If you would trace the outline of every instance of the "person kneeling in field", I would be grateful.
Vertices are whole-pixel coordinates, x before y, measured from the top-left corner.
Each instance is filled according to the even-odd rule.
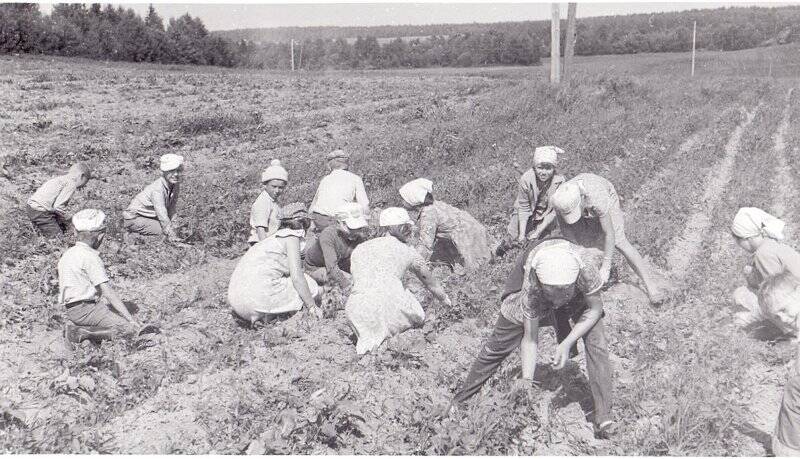
[[[278,230],[272,235],[250,247],[237,264],[228,285],[228,301],[234,311],[239,317],[252,325],[256,322],[276,315],[300,311],[303,306],[318,313],[315,297],[319,295],[319,285],[307,274],[303,272],[301,257],[301,246],[311,222],[304,203],[295,202],[284,206]]]
[[[183,156],[174,154],[165,154],[160,157],[160,169],[162,173],[161,177],[146,187],[132,199],[127,209],[123,212],[124,226],[128,231],[146,236],[155,236],[164,235],[170,243],[181,242],[173,226],[173,219],[175,214],[183,170]]]
[[[488,234],[486,228],[468,213],[438,200],[434,200],[431,180],[418,178],[403,185],[399,190],[405,209],[418,210],[419,241],[417,248],[425,260],[431,259],[433,255],[457,269],[457,264],[469,269],[474,269],[491,259],[491,249],[488,242]]]
[[[67,214],[65,206],[76,190],[84,187],[91,177],[90,169],[83,163],[76,163],[69,170],[67,174],[50,179],[40,186],[36,191],[27,201],[27,213],[33,224],[42,235],[52,238],[63,234],[66,230],[70,218]]]
[[[731,227],[731,232],[735,240],[740,247],[752,255],[752,262],[745,267],[745,276],[747,284],[736,289],[733,294],[735,303],[746,309],[746,312],[736,313],[736,320],[739,325],[747,326],[768,318],[762,314],[757,295],[760,286],[766,278],[780,274],[786,273],[800,280],[800,253],[788,245],[781,242],[784,238],[783,232],[785,223],[760,209],[749,207],[739,209],[733,220]]]
[[[283,193],[288,182],[288,173],[281,165],[279,160],[273,159],[269,167],[262,172],[261,179],[263,189],[251,208],[250,223],[251,231],[248,243],[252,245],[274,234],[278,229],[280,221],[280,206],[276,203]]]
[[[615,248],[619,249],[644,283],[651,303],[656,304],[663,302],[666,296],[664,291],[658,287],[644,260],[637,250],[627,239],[624,229],[624,215],[621,209],[618,195],[613,184],[604,178],[590,173],[581,173],[561,185],[551,198],[551,203],[557,214],[559,228],[564,238],[579,245],[603,250],[604,258],[599,274],[603,283],[608,281],[612,265],[612,261]]]
[[[342,287],[349,286],[350,260],[353,250],[366,239],[368,224],[362,213],[361,206],[355,203],[341,205],[336,215],[337,225],[326,227],[319,236],[306,248],[305,259],[305,269],[319,284],[336,284]]]
[[[787,333],[800,333],[800,278],[788,271],[784,271],[776,275],[770,276],[762,283],[758,298],[762,313],[769,320]],[[785,386],[777,421],[772,440],[772,449],[775,457],[800,457],[800,347],[797,347],[794,362],[789,371],[788,379]]]
[[[109,339],[120,335],[133,334],[139,326],[117,293],[111,286],[102,261],[97,250],[103,242],[106,232],[105,215],[102,211],[94,209],[87,209],[77,212],[72,219],[77,241],[74,246],[66,250],[58,262],[59,302],[65,306],[66,314],[72,325],[67,325],[66,335],[69,341],[78,342],[88,339],[96,340]]]
[[[402,280],[407,271],[414,273],[430,292],[445,305],[452,306],[452,302],[428,268],[420,254],[406,243],[412,235],[413,223],[405,209],[390,207],[382,211],[379,217],[379,223],[384,232],[383,236],[364,242],[354,249],[351,258],[351,268],[353,283],[350,295],[345,306],[347,318],[357,338],[356,352],[360,355],[377,349],[384,340],[413,327],[422,325],[426,316],[422,307],[412,292],[404,287]]]
[[[545,321],[557,327],[571,318],[575,323],[574,327],[558,344],[553,362],[556,369],[563,368],[574,351],[574,346],[579,338],[583,339],[586,352],[587,374],[594,402],[595,436],[606,439],[613,431],[611,407],[612,401],[612,375],[603,321],[603,304],[600,293],[603,282],[593,262],[592,249],[582,248],[563,239],[554,238],[541,241],[520,256],[506,284],[502,299],[500,314],[492,333],[482,347],[465,380],[454,397],[454,402],[461,403],[480,391],[481,387],[494,373],[505,358],[520,346],[522,362],[522,378],[533,381],[537,358],[539,328]]]
[[[533,167],[520,176],[518,192],[507,230],[507,236],[495,250],[496,255],[501,256],[515,245],[521,245],[528,241],[533,241],[548,236],[555,226],[555,214],[550,203],[550,197],[565,180],[564,176],[556,173],[558,155],[563,154],[563,150],[554,146],[544,146],[535,148],[533,156]]]
[[[314,232],[318,234],[327,227],[336,223],[335,213],[342,204],[355,202],[360,205],[365,216],[369,216],[369,200],[362,179],[357,175],[349,171],[350,161],[350,154],[342,150],[334,150],[326,155],[327,165],[330,173],[321,180],[310,207],[311,216],[314,223]]]

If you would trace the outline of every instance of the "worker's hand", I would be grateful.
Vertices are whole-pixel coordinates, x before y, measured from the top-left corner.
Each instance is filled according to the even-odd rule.
[[[445,294],[441,301],[443,304],[449,307],[452,307],[453,304],[451,299],[450,298],[447,294]]]
[[[745,265],[743,269],[743,272],[745,276],[749,275],[753,272],[753,268],[752,266],[748,264],[749,265]]]
[[[552,363],[555,369],[559,370],[563,369],[570,357],[570,347],[565,345],[562,341],[557,347],[553,359]]]
[[[529,241],[534,241],[538,239],[540,235],[540,233],[538,230],[534,230],[528,234],[527,239]]]

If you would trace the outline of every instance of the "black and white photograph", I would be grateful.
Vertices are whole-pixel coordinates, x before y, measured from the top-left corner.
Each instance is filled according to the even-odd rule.
[[[0,454],[229,455],[707,456],[800,457],[800,3],[710,2],[547,3],[493,2],[8,3],[0,1]]]

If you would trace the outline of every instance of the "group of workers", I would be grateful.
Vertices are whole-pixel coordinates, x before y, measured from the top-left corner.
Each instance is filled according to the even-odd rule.
[[[411,271],[439,302],[451,307],[452,301],[429,268],[431,260],[441,260],[457,272],[477,269],[516,246],[522,248],[506,281],[497,321],[453,399],[454,408],[478,392],[507,356],[520,347],[523,379],[532,380],[537,361],[539,328],[554,326],[558,343],[553,361],[558,370],[577,354],[576,340],[583,338],[589,383],[594,403],[595,436],[608,439],[616,430],[612,412],[612,372],[604,326],[601,292],[609,279],[614,251],[618,248],[641,279],[652,304],[663,302],[667,294],[626,236],[620,200],[612,183],[596,174],[582,173],[570,179],[556,173],[561,148],[547,146],[534,149],[531,168],[518,179],[518,189],[505,238],[492,248],[487,229],[470,214],[435,198],[432,181],[420,177],[398,188],[400,206],[382,209],[377,219],[378,236],[370,239],[369,200],[362,179],[351,171],[349,152],[337,149],[326,156],[329,173],[322,179],[309,208],[300,201],[281,205],[281,197],[289,183],[289,173],[276,159],[261,174],[262,191],[251,207],[249,249],[238,261],[229,282],[227,299],[236,316],[250,325],[291,315],[319,314],[320,298],[334,287],[348,293],[344,311],[356,338],[357,354],[374,351],[388,338],[425,322],[424,307],[402,280]],[[59,259],[59,301],[67,308],[67,338],[72,341],[108,338],[142,329],[110,284],[98,251],[106,232],[105,214],[97,209],[85,209],[71,217],[77,240]],[[740,246],[753,254],[753,263],[746,269],[748,285],[734,292],[735,302],[746,309],[736,317],[741,325],[767,319],[785,331],[797,331],[800,318],[800,254],[783,242],[783,222],[759,209],[743,207],[734,218],[731,231]],[[183,157],[167,153],[160,160],[161,176],[133,198],[123,215],[125,230],[147,236],[162,236],[169,242],[179,242],[173,223],[183,168]],[[75,164],[66,175],[46,181],[27,202],[30,219],[44,236],[62,234],[70,220],[64,206],[74,191],[84,186],[92,175],[84,164]],[[773,446],[776,454],[800,453],[800,354],[786,388]]]

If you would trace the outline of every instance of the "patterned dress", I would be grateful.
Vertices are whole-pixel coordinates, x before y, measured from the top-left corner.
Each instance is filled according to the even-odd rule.
[[[232,275],[228,289],[228,301],[237,315],[246,320],[256,320],[266,314],[277,314],[297,311],[302,308],[303,302],[291,281],[287,252],[287,238],[292,237],[303,239],[305,231],[284,228],[279,230],[273,235],[253,245],[239,261]],[[305,273],[305,278],[312,296],[317,296],[319,289],[317,283]]]
[[[419,244],[417,248],[425,259],[430,259],[434,252],[434,246],[442,240],[451,242],[458,254],[445,254],[442,259],[450,264],[454,264],[459,261],[463,261],[464,268],[475,268],[491,259],[491,251],[487,229],[468,213],[443,202],[436,200],[433,204],[423,207],[420,211],[418,222],[419,232]],[[462,260],[457,260],[458,256]]]
[[[414,295],[403,286],[402,279],[405,273],[411,268],[415,270],[421,269],[426,264],[417,251],[392,236],[387,235],[364,242],[355,248],[351,256],[351,271],[353,278],[352,290],[345,306],[347,318],[357,337],[356,353],[361,354],[375,349],[386,339],[423,323],[425,315],[421,305]]]

